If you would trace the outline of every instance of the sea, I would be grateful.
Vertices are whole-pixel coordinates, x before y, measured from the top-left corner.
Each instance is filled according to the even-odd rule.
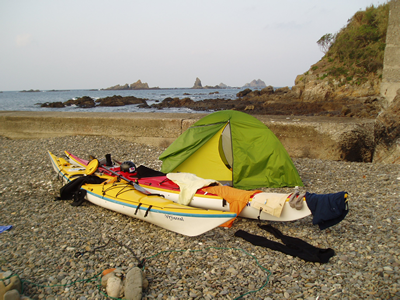
[[[166,112],[173,113],[177,112],[186,113],[202,113],[186,108],[167,108],[162,110],[154,108],[139,108],[138,105],[130,105],[114,107],[106,107],[80,108],[76,106],[68,106],[64,108],[48,108],[40,107],[40,104],[48,102],[63,102],[85,96],[89,96],[95,100],[101,98],[115,95],[126,96],[133,96],[146,99],[149,106],[153,104],[162,102],[166,97],[177,98],[183,98],[188,97],[195,101],[207,99],[229,99],[233,100],[237,99],[236,93],[246,88],[209,89],[173,88],[168,89],[129,90],[86,90],[82,89],[74,90],[55,90],[30,92],[20,91],[4,91],[0,92],[0,111],[74,111],[97,112]]]

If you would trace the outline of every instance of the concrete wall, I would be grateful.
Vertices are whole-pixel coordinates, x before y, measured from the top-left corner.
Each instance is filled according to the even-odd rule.
[[[207,114],[180,114],[158,113],[113,113],[65,112],[44,112],[0,111],[0,135],[6,137],[14,139],[24,139],[43,138],[82,135],[108,136],[126,140],[165,148],[190,126]],[[367,119],[339,118],[270,116],[254,116],[270,128],[280,140],[288,152],[293,157],[304,157],[320,159],[338,160],[371,161],[374,148],[374,120]]]
[[[389,21],[387,35],[384,62],[384,67],[382,76],[381,91],[381,95],[387,98],[389,105],[394,98],[398,89],[400,89],[400,0],[391,0],[390,4]]]
[[[0,111],[0,135],[14,139],[39,138],[55,137],[79,135],[109,136],[135,142],[152,145],[171,142],[181,133],[182,124],[182,119],[186,119],[190,120],[195,114],[184,114],[178,118],[175,117],[170,114],[158,113],[118,113],[64,112],[41,112],[19,111]]]

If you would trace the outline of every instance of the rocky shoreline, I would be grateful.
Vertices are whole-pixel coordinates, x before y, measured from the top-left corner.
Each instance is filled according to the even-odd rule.
[[[13,225],[12,229],[0,234],[0,271],[19,275],[24,285],[24,294],[32,299],[107,299],[98,287],[97,275],[104,270],[115,267],[126,270],[138,263],[128,248],[140,259],[146,258],[144,272],[149,284],[148,289],[144,291],[143,299],[233,299],[241,296],[245,299],[400,299],[400,257],[399,238],[400,206],[399,202],[400,178],[400,165],[394,165],[328,161],[295,158],[294,162],[305,185],[302,190],[321,194],[348,191],[350,199],[350,213],[342,222],[324,231],[313,225],[311,216],[294,222],[270,222],[273,226],[287,235],[299,238],[317,247],[333,249],[336,253],[327,264],[312,263],[268,249],[255,246],[233,235],[239,229],[275,240],[273,236],[258,228],[258,221],[239,218],[230,229],[217,228],[197,237],[185,237],[144,222],[86,203],[79,207],[72,207],[68,201],[53,201],[58,194],[61,184],[51,167],[46,150],[61,156],[65,149],[85,158],[90,154],[101,157],[110,152],[118,160],[130,160],[159,170],[160,162],[157,158],[163,149],[110,138],[78,136],[74,137],[28,140],[13,140],[1,138],[0,154],[10,162],[0,167],[0,201],[1,225]],[[112,242],[106,247],[92,251],[97,247],[105,245],[110,236],[120,242],[124,247]],[[293,189],[263,189],[278,192],[289,192]],[[74,257],[78,251],[89,251],[82,256]]]
[[[74,105],[81,108],[90,108],[98,106],[121,106],[137,104],[139,108],[155,108],[161,110],[167,108],[187,108],[197,111],[214,111],[231,109],[245,112],[255,115],[287,115],[310,116],[345,117],[372,118],[376,118],[384,105],[384,99],[377,95],[372,95],[361,97],[346,97],[342,99],[316,99],[312,101],[305,101],[299,98],[301,92],[294,87],[291,89],[288,87],[274,89],[271,85],[260,90],[245,89],[237,93],[237,99],[227,99],[221,98],[196,101],[192,100],[189,93],[183,98],[175,98],[167,97],[161,102],[150,105],[147,104],[148,99],[131,96],[124,96],[117,95],[96,99],[86,96],[63,102],[49,102],[40,104],[41,107],[62,108],[68,106]]]

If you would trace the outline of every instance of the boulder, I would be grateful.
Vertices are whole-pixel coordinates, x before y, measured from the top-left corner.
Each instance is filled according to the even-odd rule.
[[[176,98],[167,97],[160,103],[151,105],[151,107],[160,109],[164,108],[177,107],[186,107],[191,108],[195,102],[191,99],[187,97],[182,99]]]
[[[290,92],[290,90],[288,86],[284,87],[276,89],[274,93],[279,95],[280,94],[285,94]]]
[[[266,87],[261,90],[261,93],[266,95],[270,95],[274,93],[274,89],[273,86],[270,85]]]
[[[134,104],[138,104],[147,105],[146,99],[139,98],[132,96],[127,96],[123,97],[119,95],[116,95],[108,97],[102,98],[96,100],[96,103],[98,103],[98,106],[121,106]]]
[[[250,94],[251,92],[252,94],[252,90],[249,88],[246,89],[237,93],[236,95],[239,99],[240,98],[244,97]]]
[[[75,105],[81,108],[88,108],[95,107],[95,102],[91,97],[87,96],[83,96],[83,97],[78,98],[75,100],[71,99],[63,103],[67,106]]]
[[[388,108],[383,111],[377,118],[374,132],[376,147],[373,160],[374,163],[391,163],[400,164],[400,89],[398,89],[395,97]]]
[[[57,102],[49,102],[43,103],[39,106],[42,107],[59,108],[61,108],[65,107],[64,103],[63,103],[59,101]]]

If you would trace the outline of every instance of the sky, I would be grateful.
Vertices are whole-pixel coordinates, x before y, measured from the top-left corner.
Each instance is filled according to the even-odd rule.
[[[229,86],[241,87],[255,79],[261,79],[268,85],[277,87],[292,86],[297,75],[304,73],[324,56],[316,43],[324,34],[338,32],[356,12],[372,5],[376,6],[387,1],[357,0],[209,0],[196,1],[190,0],[67,0],[0,0],[0,91],[37,89],[41,90],[62,89],[98,89],[126,83],[131,84],[140,79],[151,87],[170,88],[188,88],[193,86],[198,76],[203,85],[213,86],[223,83]]]

